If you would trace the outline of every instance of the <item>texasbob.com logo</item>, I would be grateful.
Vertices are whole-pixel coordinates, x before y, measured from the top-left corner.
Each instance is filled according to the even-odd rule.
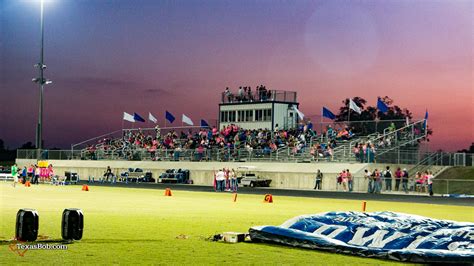
[[[44,243],[26,244],[26,242],[24,242],[15,240],[9,245],[9,249],[13,252],[18,254],[18,255],[23,257],[28,250],[67,250],[69,246],[62,244],[54,244]]]

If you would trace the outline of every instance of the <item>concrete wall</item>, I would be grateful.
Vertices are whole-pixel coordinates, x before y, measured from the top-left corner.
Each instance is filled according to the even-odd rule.
[[[240,166],[255,166],[255,171],[259,176],[272,179],[271,187],[295,189],[310,189],[314,187],[315,177],[315,172],[319,169],[324,173],[323,186],[323,190],[336,190],[336,175],[343,169],[349,169],[355,176],[355,191],[366,190],[366,184],[363,178],[363,171],[367,166],[367,164],[346,163],[291,163],[269,162],[239,162],[163,162],[141,161],[101,161],[79,160],[51,160],[47,163],[53,164],[56,174],[63,175],[65,171],[77,172],[81,179],[85,180],[90,176],[98,177],[102,176],[107,166],[111,167],[114,173],[118,175],[129,168],[141,168],[146,171],[151,171],[156,179],[167,169],[189,169],[191,178],[195,184],[204,185],[213,185],[213,172],[223,167],[236,169]],[[33,160],[17,159],[17,163],[19,167],[37,162]]]

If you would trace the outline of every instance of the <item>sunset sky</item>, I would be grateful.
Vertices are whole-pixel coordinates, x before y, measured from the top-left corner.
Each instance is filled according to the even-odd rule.
[[[322,105],[336,111],[344,98],[360,96],[375,104],[377,96],[390,96],[397,105],[408,108],[420,119],[428,108],[430,126],[434,131],[431,141],[431,149],[456,150],[469,147],[474,140],[473,77],[474,1],[407,1],[306,1],[302,0],[206,1],[160,1],[52,0],[45,3],[45,75],[55,82],[45,88],[44,137],[46,147],[67,147],[82,140],[122,128],[122,112],[136,112],[146,116],[150,110],[163,123],[165,109],[180,117],[183,112],[197,122],[202,118],[214,120],[217,116],[220,93],[227,85],[234,90],[240,85],[253,86],[264,83],[268,88],[297,91],[301,111],[309,116],[320,115]],[[0,136],[11,149],[28,141],[34,142],[38,111],[38,87],[30,81],[37,74],[33,65],[39,61],[40,36],[39,25],[39,1],[0,0]]]

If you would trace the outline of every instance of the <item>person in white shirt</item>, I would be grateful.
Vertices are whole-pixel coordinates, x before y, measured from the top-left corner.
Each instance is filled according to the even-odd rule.
[[[433,181],[434,177],[431,171],[430,170],[427,176],[427,180],[429,195],[432,196],[433,196]]]
[[[232,169],[229,173],[229,177],[231,181],[231,191],[233,192],[237,192],[238,184],[237,176],[234,169]]]
[[[225,187],[224,185],[225,179],[225,172],[221,169],[216,173],[217,191],[224,191]]]
[[[365,172],[364,177],[367,181],[368,179],[368,188],[367,192],[369,193],[373,193],[374,191],[374,184],[372,174],[368,169],[365,169],[364,172]]]

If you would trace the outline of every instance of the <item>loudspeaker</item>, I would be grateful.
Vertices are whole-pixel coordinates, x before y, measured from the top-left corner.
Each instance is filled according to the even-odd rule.
[[[15,236],[17,240],[24,241],[36,241],[38,234],[39,220],[39,216],[36,210],[32,209],[21,209],[17,212],[16,225]]]
[[[82,210],[78,209],[71,208],[63,211],[62,219],[62,223],[61,230],[63,240],[81,240],[83,233],[83,215]]]

